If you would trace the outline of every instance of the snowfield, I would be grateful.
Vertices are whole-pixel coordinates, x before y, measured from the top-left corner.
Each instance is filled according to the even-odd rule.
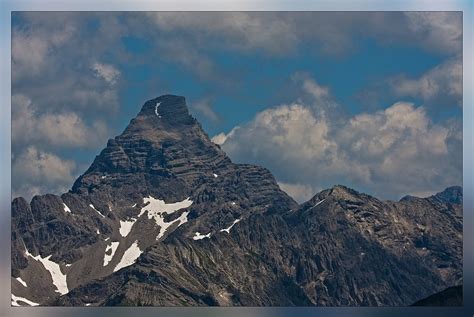
[[[105,250],[104,257],[103,261],[104,261],[103,265],[104,267],[108,265],[108,264],[112,259],[119,245],[119,242],[111,242],[111,244],[107,246]],[[109,255],[107,254],[110,249],[111,251],[111,253]]]
[[[142,208],[140,213],[138,217],[142,216],[146,211],[148,219],[154,219],[157,225],[160,226],[160,231],[156,239],[160,239],[165,233],[168,227],[177,222],[179,226],[187,222],[187,216],[189,212],[184,212],[177,218],[167,223],[164,219],[165,214],[171,214],[181,209],[186,208],[192,205],[193,201],[188,198],[182,201],[174,203],[166,203],[164,200],[156,199],[151,196],[143,199],[145,204],[148,204]]]
[[[161,102],[158,102],[155,107],[155,114],[159,117],[157,118],[161,118],[161,116],[158,111],[159,105],[160,107]]]
[[[69,207],[64,203],[63,202],[64,211],[70,213],[71,213],[71,211]]]
[[[89,204],[90,207],[94,210],[101,216],[104,218],[106,217],[99,211],[95,208],[93,204]]]
[[[122,268],[129,266],[135,263],[136,259],[140,256],[142,252],[138,246],[138,241],[135,241],[124,253],[121,260],[120,261],[114,269],[113,271],[115,272],[121,269]]]
[[[42,263],[45,269],[50,272],[53,282],[57,289],[56,291],[62,295],[67,294],[69,291],[67,286],[66,275],[62,273],[59,264],[50,260],[51,255],[44,258],[39,255],[38,256],[34,256],[26,250],[25,255],[30,257],[33,259]]]
[[[16,280],[21,283],[24,287],[27,287],[27,283],[24,281],[19,277],[17,277]]]
[[[119,232],[122,237],[126,237],[130,232],[134,224],[137,220],[138,219],[132,218],[128,221],[124,221],[120,220],[120,225]]]
[[[17,302],[19,301],[23,302],[30,306],[38,306],[39,304],[35,302],[34,302],[22,297],[16,296],[13,294],[11,294],[11,306],[19,307],[20,306],[24,306],[20,304]]]
[[[242,219],[236,219],[230,226],[224,229],[221,229],[220,232],[225,232],[230,233],[231,228]]]
[[[211,234],[212,233],[209,233],[205,235],[204,235],[199,232],[195,232],[195,236],[193,236],[193,240],[200,240],[206,238],[210,238]]]

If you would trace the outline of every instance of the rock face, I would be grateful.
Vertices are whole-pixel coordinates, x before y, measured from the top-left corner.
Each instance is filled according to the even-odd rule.
[[[122,134],[110,140],[85,173],[76,180],[71,191],[60,196],[51,195],[37,196],[29,204],[22,198],[13,199],[12,207],[12,305],[164,305],[168,306],[197,305],[303,306],[310,305],[408,305],[448,287],[462,283],[462,189],[455,186],[429,198],[410,197],[397,202],[383,201],[342,186],[337,186],[319,193],[306,203],[299,205],[279,188],[272,174],[262,167],[232,163],[219,146],[211,142],[197,121],[189,114],[183,97],[166,95],[147,102]]]

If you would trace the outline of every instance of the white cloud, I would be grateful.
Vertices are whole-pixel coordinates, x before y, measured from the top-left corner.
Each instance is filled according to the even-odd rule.
[[[25,94],[34,100],[38,108],[47,108],[52,111],[63,112],[67,109],[73,109],[73,112],[85,112],[94,109],[98,115],[103,115],[100,111],[107,112],[108,117],[118,108],[118,93],[116,85],[122,74],[116,66],[98,62],[106,57],[110,58],[111,47],[113,50],[113,57],[118,58],[122,53],[122,45],[120,41],[120,36],[124,30],[114,22],[120,17],[116,14],[94,13],[46,12],[16,12],[15,18],[21,20],[20,24],[12,26],[12,94]],[[89,29],[83,26],[94,16],[99,23],[92,37]],[[87,37],[89,41],[82,41]]]
[[[14,79],[25,73],[29,70],[29,75],[38,73],[41,69],[44,63],[44,59],[48,51],[48,42],[40,38],[33,37],[30,35],[22,33],[14,33],[12,37],[12,66],[16,71],[12,73]]]
[[[98,121],[93,122],[90,126],[86,125],[82,119],[77,114],[72,112],[60,113],[39,113],[36,107],[31,100],[27,96],[19,94],[12,95],[12,141],[15,146],[25,145],[38,143],[43,146],[62,147],[93,147],[104,142],[107,137],[108,130],[104,122]]]
[[[373,158],[380,155],[385,156],[389,150],[394,151],[406,158],[412,158],[417,155],[420,150],[428,154],[447,154],[447,149],[445,141],[449,130],[443,127],[430,124],[430,121],[426,115],[424,108],[420,107],[416,108],[413,104],[401,102],[399,102],[384,110],[369,114],[362,114],[351,118],[346,126],[339,135],[339,139],[350,147],[352,153],[356,153],[361,156],[367,155],[368,158]]]
[[[92,66],[92,68],[95,72],[97,76],[101,77],[103,79],[108,83],[112,85],[116,84],[120,76],[121,72],[112,65],[95,62]]]
[[[460,52],[462,49],[462,14],[459,12],[406,12],[404,13],[408,20],[409,30],[413,32],[419,41],[424,44],[425,47],[445,52],[454,53]]]
[[[33,146],[30,146],[15,159],[12,165],[12,179],[14,191],[13,192],[14,197],[22,195],[27,199],[31,199],[31,196],[41,193],[51,192],[60,193],[73,183],[76,165],[73,161],[63,160],[54,154],[42,151]]]
[[[394,93],[398,96],[402,96],[421,97],[423,100],[431,102],[436,99],[445,100],[451,100],[457,105],[462,106],[462,77],[463,71],[462,66],[462,62],[460,58],[456,58],[447,61],[433,68],[418,78],[408,78],[405,76],[400,76],[390,80],[390,85]]]
[[[15,12],[13,17],[16,21],[12,26],[12,165],[17,167],[13,172],[12,190],[15,196],[20,194],[31,198],[33,194],[62,191],[72,184],[73,179],[68,175],[64,178],[54,178],[40,182],[35,178],[31,181],[26,175],[17,178],[17,173],[21,173],[23,165],[36,178],[31,169],[40,169],[57,159],[59,172],[63,166],[74,170],[69,161],[61,158],[63,148],[68,148],[68,154],[72,157],[86,149],[100,150],[110,134],[105,118],[111,119],[119,107],[117,84],[121,78],[121,73],[117,66],[99,62],[105,59],[117,61],[124,57],[121,37],[124,33],[123,24],[117,23],[121,14],[113,13],[41,12]],[[93,20],[97,23],[92,37],[91,28],[83,26]],[[41,165],[26,164],[27,159],[33,160],[34,154]]]
[[[315,194],[321,190],[321,188],[315,188],[309,185],[303,185],[298,183],[294,184],[284,183],[280,182],[278,183],[280,187],[283,191],[284,191],[299,203],[302,203],[312,198]]]
[[[227,136],[225,133],[220,133],[212,137],[211,141],[216,144],[221,145],[226,142]]]
[[[262,165],[270,169],[285,189],[292,195],[301,199],[308,196],[309,188],[318,189],[342,183],[384,198],[396,199],[412,192],[433,192],[451,185],[460,184],[462,179],[462,137],[460,128],[452,122],[434,124],[428,117],[423,107],[417,107],[411,103],[398,102],[386,109],[371,113],[364,113],[342,120],[333,119],[324,112],[318,111],[318,104],[293,104],[274,107],[257,114],[253,120],[239,127],[235,128],[227,135],[220,134],[213,138],[229,155],[235,161]]]
[[[69,24],[63,28],[48,32],[42,32],[37,30],[27,29],[20,29],[14,28],[12,34],[12,71],[12,78],[14,82],[27,77],[33,77],[38,75],[48,66],[47,61],[48,56],[56,49],[60,47],[69,39],[73,36],[76,29]]]

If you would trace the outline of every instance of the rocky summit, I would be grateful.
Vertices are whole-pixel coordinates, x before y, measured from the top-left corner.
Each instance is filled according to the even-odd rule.
[[[12,306],[54,305],[77,306],[139,305],[162,306],[394,306],[407,306],[450,287],[462,284],[462,188],[452,187],[427,199],[407,196],[399,201],[383,201],[340,185],[320,192],[307,202],[300,205],[280,189],[271,173],[266,168],[245,164],[234,164],[216,144],[212,143],[197,121],[189,114],[184,97],[167,95],[146,102],[121,135],[110,140],[85,173],[76,180],[70,191],[59,196],[50,194],[34,197],[29,204],[23,197],[12,200]]]

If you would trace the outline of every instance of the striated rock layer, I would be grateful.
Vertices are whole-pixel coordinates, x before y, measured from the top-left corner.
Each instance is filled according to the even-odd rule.
[[[306,203],[299,205],[279,188],[272,174],[262,167],[232,163],[218,145],[212,143],[197,121],[189,114],[183,97],[166,95],[147,102],[121,135],[111,139],[86,172],[77,179],[70,192],[60,195],[35,196],[29,205],[22,197],[12,201],[12,292],[15,306],[36,303],[43,305],[164,305],[168,306],[195,305],[305,306],[408,305],[448,287],[462,283],[462,189],[455,186],[429,198],[404,197],[400,202],[384,201],[339,185],[319,193]]]

